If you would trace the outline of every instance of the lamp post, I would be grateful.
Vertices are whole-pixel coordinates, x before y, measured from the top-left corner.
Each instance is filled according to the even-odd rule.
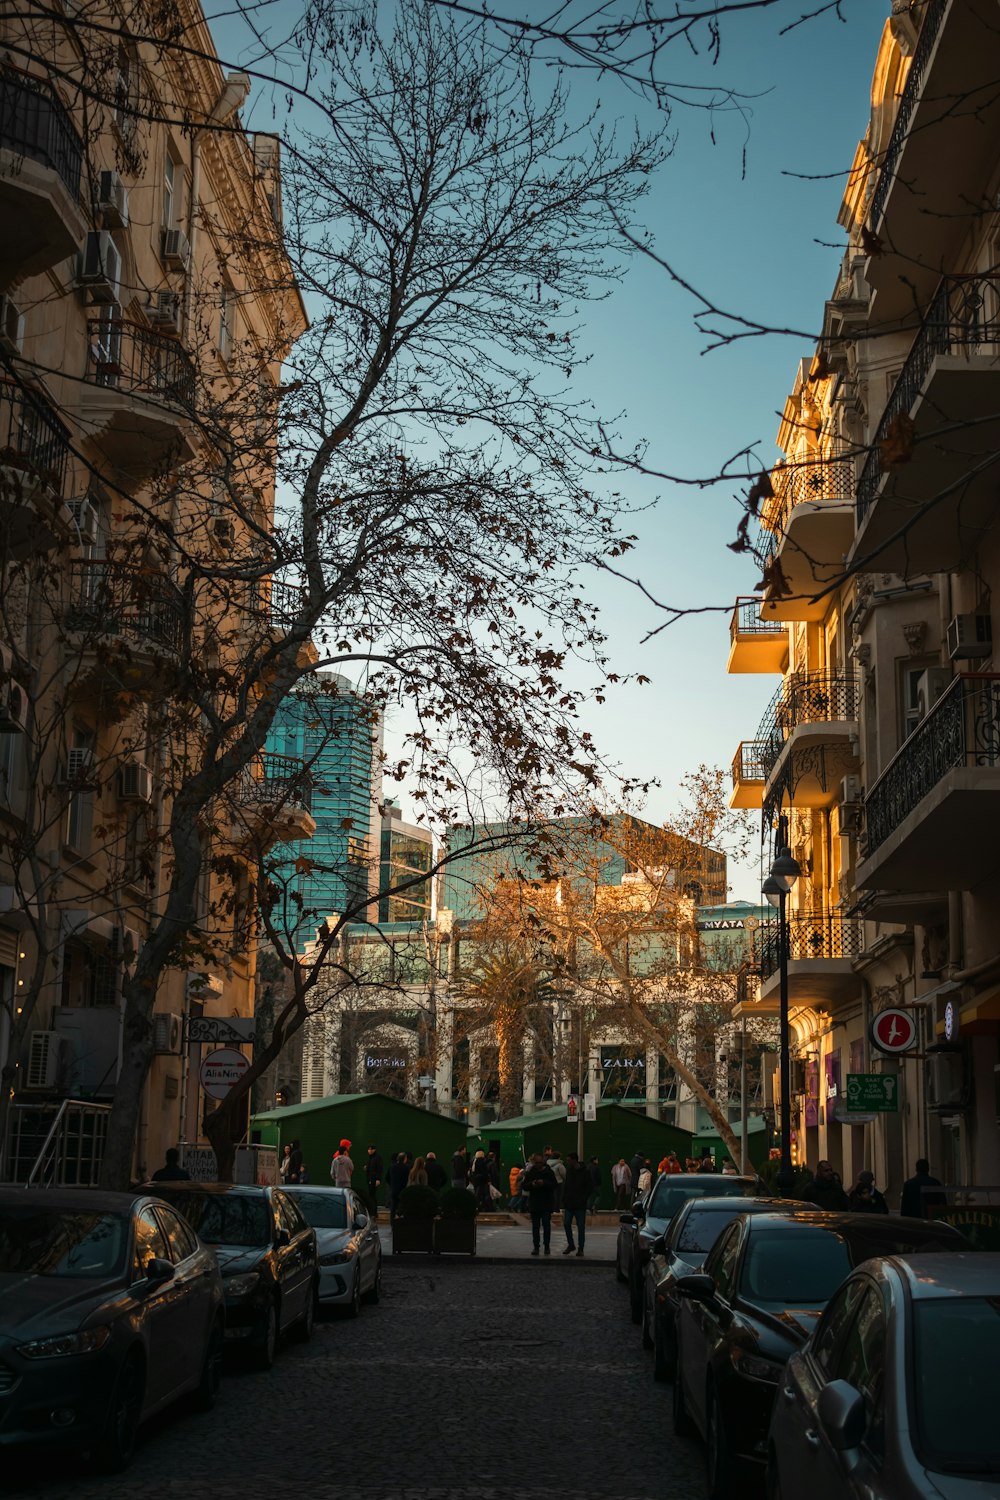
[[[788,974],[789,945],[786,899],[802,870],[785,844],[779,848],[768,875],[762,886],[762,891],[768,902],[777,908],[779,916],[779,981],[780,985],[779,1016],[780,1116],[780,1161],[778,1185],[781,1196],[791,1197],[793,1182],[791,1147],[790,1052]]]

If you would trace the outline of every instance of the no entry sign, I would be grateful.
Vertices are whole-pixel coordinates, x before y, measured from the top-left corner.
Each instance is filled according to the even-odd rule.
[[[219,1048],[206,1055],[200,1065],[199,1076],[202,1089],[211,1099],[222,1099],[249,1068],[249,1060],[243,1053],[231,1048]]]
[[[870,1038],[873,1045],[885,1054],[896,1055],[906,1052],[917,1044],[917,1028],[911,1012],[899,1009],[891,1008],[882,1011],[872,1019],[870,1030]]]

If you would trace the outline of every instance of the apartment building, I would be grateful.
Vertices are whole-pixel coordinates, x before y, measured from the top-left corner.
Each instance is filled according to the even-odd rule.
[[[240,678],[241,665],[277,637],[266,548],[273,512],[276,399],[282,359],[305,325],[303,306],[280,243],[280,162],[276,138],[244,134],[238,117],[250,79],[222,70],[198,4],[183,0],[170,14],[108,6],[16,8],[0,24],[0,688],[0,1067],[4,1083],[0,1143],[8,1176],[88,1181],[94,1173],[122,1056],[122,984],[164,906],[172,869],[165,835],[173,796],[197,765],[209,714],[233,718],[240,691],[251,705],[258,688]],[[199,1047],[185,1042],[188,1018],[252,1016],[257,925],[246,849],[311,832],[307,790],[296,766],[263,756],[217,799],[200,878],[198,931],[156,995],[155,1044],[134,1164],[139,1175],[160,1165],[166,1147],[200,1135]]]
[[[1000,475],[1000,162],[996,149],[1000,45],[995,6],[984,0],[897,1],[887,19],[874,69],[869,128],[856,153],[839,218],[849,242],[816,350],[799,364],[777,439],[782,453],[761,512],[765,590],[736,604],[731,623],[730,671],[770,674],[778,681],[755,737],[741,744],[733,763],[733,805],[762,808],[762,873],[778,845],[788,843],[802,870],[789,897],[788,956],[795,1147],[799,1160],[831,1159],[846,1180],[868,1165],[893,1198],[918,1157],[927,1156],[940,1180],[969,1188],[1000,1182],[1000,943],[997,922],[1000,864],[994,829],[1000,805],[1000,676],[993,672],[994,589],[1000,589]],[[755,1014],[777,1008],[779,952],[776,928],[761,941],[759,993],[744,1008]],[[860,1105],[880,1090],[886,1103],[866,1112]]]

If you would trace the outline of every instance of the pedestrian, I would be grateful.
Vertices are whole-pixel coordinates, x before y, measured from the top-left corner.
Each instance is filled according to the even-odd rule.
[[[629,1205],[631,1182],[631,1170],[624,1157],[620,1157],[618,1162],[612,1167],[611,1176],[615,1199],[616,1208],[620,1210],[627,1209]]]
[[[283,1149],[283,1154],[279,1166],[279,1175],[281,1179],[282,1185],[286,1184],[289,1175],[290,1169],[291,1147],[290,1143],[286,1143]]]
[[[522,1186],[523,1191],[528,1200],[530,1214],[533,1247],[531,1254],[538,1257],[540,1251],[540,1244],[544,1244],[544,1255],[550,1255],[551,1224],[556,1184],[554,1175],[541,1154],[536,1152],[532,1156],[530,1165],[526,1169]]]
[[[738,1174],[736,1165],[731,1158],[727,1158],[723,1164],[722,1175],[732,1176]]]
[[[429,1187],[429,1180],[425,1157],[417,1156],[414,1160],[408,1174],[407,1181],[407,1186],[416,1186]]]
[[[298,1180],[300,1185],[306,1185],[309,1181],[309,1175],[306,1163],[303,1159],[300,1165],[299,1172],[299,1176]]]
[[[667,1160],[668,1164],[667,1169],[668,1173],[675,1174],[683,1173],[680,1161],[675,1152],[672,1151],[668,1153]]]
[[[390,1208],[390,1220],[396,1217],[399,1199],[408,1182],[410,1167],[409,1155],[405,1150],[396,1153],[389,1170]]]
[[[367,1157],[365,1166],[368,1197],[373,1211],[377,1217],[378,1207],[378,1193],[383,1177],[383,1160],[374,1144],[370,1144],[367,1149]]]
[[[288,1184],[298,1184],[303,1157],[299,1140],[292,1139],[287,1180]]]
[[[500,1167],[496,1155],[493,1151],[488,1151],[487,1156],[487,1167],[489,1182],[489,1195],[491,1207],[500,1201],[501,1195],[499,1187],[500,1175]]]
[[[455,1152],[452,1159],[452,1186],[465,1189],[468,1185],[469,1163],[466,1145],[462,1145]]]
[[[563,1225],[567,1241],[563,1254],[568,1255],[575,1252],[578,1258],[584,1255],[586,1217],[587,1205],[591,1190],[590,1174],[587,1164],[581,1162],[577,1154],[571,1151],[567,1156],[565,1181],[563,1185]],[[576,1228],[576,1242],[574,1245],[573,1226],[575,1222]]]
[[[638,1196],[644,1196],[650,1191],[653,1179],[651,1162],[647,1157],[644,1161],[639,1173],[637,1188]]]
[[[341,1188],[346,1188],[350,1187],[354,1169],[354,1165],[349,1153],[350,1141],[344,1138],[340,1143],[331,1163],[330,1176],[334,1185]]]
[[[629,1164],[630,1172],[630,1188],[634,1196],[638,1195],[638,1186],[639,1176],[642,1170],[644,1163],[644,1156],[642,1152],[637,1151],[634,1155]]]
[[[818,1162],[814,1179],[802,1193],[802,1200],[816,1204],[817,1208],[832,1211],[845,1211],[848,1207],[848,1200],[841,1179],[827,1159]]]
[[[927,1219],[933,1216],[930,1211],[933,1207],[946,1205],[948,1197],[942,1192],[925,1191],[929,1189],[942,1188],[941,1182],[930,1174],[929,1160],[920,1157],[915,1164],[915,1175],[904,1182],[901,1198],[900,1211],[902,1215]]]
[[[888,1205],[884,1195],[874,1187],[874,1174],[867,1169],[859,1173],[856,1182],[848,1196],[848,1205],[851,1211],[871,1213],[888,1214]]]
[[[702,1152],[698,1165],[698,1171],[701,1173],[714,1173],[716,1169],[714,1159],[709,1149],[705,1148]]]
[[[602,1185],[602,1175],[598,1157],[596,1155],[591,1157],[588,1166],[590,1182],[590,1191],[588,1197],[588,1211],[592,1213],[596,1212],[600,1200]]]
[[[516,1211],[520,1203],[519,1183],[523,1170],[522,1165],[516,1164],[510,1168],[508,1180],[509,1188],[509,1207],[512,1211]]]
[[[486,1211],[490,1208],[489,1179],[488,1165],[484,1149],[480,1148],[476,1152],[471,1167],[472,1184],[480,1211]]]
[[[557,1151],[548,1147],[549,1153],[547,1164],[555,1179],[556,1187],[553,1207],[556,1212],[560,1211],[562,1207],[563,1190],[566,1177],[566,1166]]]
[[[168,1148],[165,1153],[165,1165],[156,1171],[151,1178],[155,1182],[170,1181],[191,1181],[190,1173],[180,1164],[180,1151],[176,1148]]]
[[[448,1180],[446,1171],[436,1159],[436,1154],[432,1151],[427,1151],[425,1159],[428,1186],[436,1192],[440,1192],[445,1186]]]
[[[661,1159],[657,1167],[657,1175],[663,1175],[669,1171],[669,1156],[665,1154]]]

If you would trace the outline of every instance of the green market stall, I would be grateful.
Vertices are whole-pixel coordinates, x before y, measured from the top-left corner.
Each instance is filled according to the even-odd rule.
[[[766,1121],[761,1116],[752,1116],[748,1122],[748,1155],[751,1168],[760,1170],[767,1161],[772,1137]],[[699,1158],[706,1149],[713,1155],[718,1172],[732,1155],[717,1132],[703,1130],[694,1135],[691,1154]],[[733,1121],[731,1128],[738,1141],[741,1136],[741,1124]],[[739,1168],[739,1160],[734,1164]]]

